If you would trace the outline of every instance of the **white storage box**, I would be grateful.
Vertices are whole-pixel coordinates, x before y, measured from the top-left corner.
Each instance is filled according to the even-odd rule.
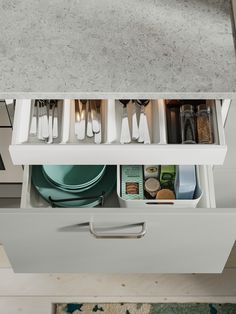
[[[179,199],[171,200],[154,200],[150,199],[138,200],[126,200],[121,197],[121,177],[120,166],[118,166],[117,169],[117,191],[119,202],[121,207],[143,208],[147,208],[151,206],[159,208],[160,207],[164,208],[162,207],[173,208],[171,207],[180,208],[196,208],[203,194],[201,186],[200,177],[199,172],[200,170],[198,166],[196,166],[196,175],[197,183],[194,195],[194,198],[190,200],[177,200]]]

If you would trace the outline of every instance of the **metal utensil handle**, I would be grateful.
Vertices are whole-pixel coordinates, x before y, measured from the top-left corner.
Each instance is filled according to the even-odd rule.
[[[73,201],[88,200],[99,200],[99,205],[103,206],[104,205],[105,197],[105,192],[103,192],[99,195],[93,196],[82,197],[78,197],[62,199],[54,199],[50,196],[49,195],[48,200],[50,204],[52,207],[56,207],[56,203],[60,202],[64,203]]]
[[[141,231],[137,233],[114,233],[105,233],[97,231],[95,229],[93,222],[89,222],[89,229],[91,234],[97,239],[139,239],[145,236],[146,232],[146,224],[145,222],[137,223],[130,225],[130,227],[134,227],[141,226]]]

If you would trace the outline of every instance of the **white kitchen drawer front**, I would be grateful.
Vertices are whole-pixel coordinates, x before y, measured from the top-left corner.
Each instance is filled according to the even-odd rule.
[[[128,144],[120,145],[120,136],[122,107],[116,100],[103,100],[101,110],[103,129],[102,144],[94,144],[91,139],[79,142],[75,137],[74,132],[74,121],[75,117],[73,100],[64,100],[61,112],[60,135],[57,141],[52,144],[47,144],[36,140],[29,136],[31,114],[31,100],[17,100],[12,142],[10,146],[10,152],[14,164],[22,164],[26,165],[35,164],[145,164],[184,164],[193,164],[202,165],[223,164],[227,150],[224,133],[221,102],[218,100],[212,100],[214,134],[216,140],[214,144],[197,144],[193,145],[185,144],[167,144],[167,126],[165,106],[164,100],[151,100],[150,109],[147,110],[148,123],[151,139],[151,144],[144,144],[135,142]]]
[[[222,272],[235,240],[236,236],[235,226],[236,222],[236,211],[232,209],[164,209],[157,211],[153,208],[142,210],[97,208],[93,209],[54,209],[40,209],[0,210],[0,240],[4,247],[15,272],[40,273],[65,273],[88,272],[121,273],[218,273]]]

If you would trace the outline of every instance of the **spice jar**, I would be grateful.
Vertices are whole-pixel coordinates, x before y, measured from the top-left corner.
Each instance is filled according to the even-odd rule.
[[[180,108],[180,114],[181,132],[182,144],[196,144],[196,131],[195,114],[193,105],[191,105],[185,104],[187,105],[182,105]]]
[[[212,144],[213,142],[213,136],[212,117],[211,108],[210,106],[205,104],[202,104],[197,106],[197,129],[198,143],[201,144]]]
[[[145,181],[145,190],[147,193],[147,198],[155,198],[157,193],[161,188],[159,180],[158,180],[155,178],[150,178]]]

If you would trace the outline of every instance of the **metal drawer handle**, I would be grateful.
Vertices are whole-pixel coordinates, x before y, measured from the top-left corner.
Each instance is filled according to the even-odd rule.
[[[126,227],[134,227],[141,226],[141,231],[137,233],[114,233],[105,233],[96,231],[94,226],[92,222],[89,222],[89,229],[91,234],[97,239],[139,239],[145,236],[146,232],[146,223],[144,222],[132,224],[131,224]]]

